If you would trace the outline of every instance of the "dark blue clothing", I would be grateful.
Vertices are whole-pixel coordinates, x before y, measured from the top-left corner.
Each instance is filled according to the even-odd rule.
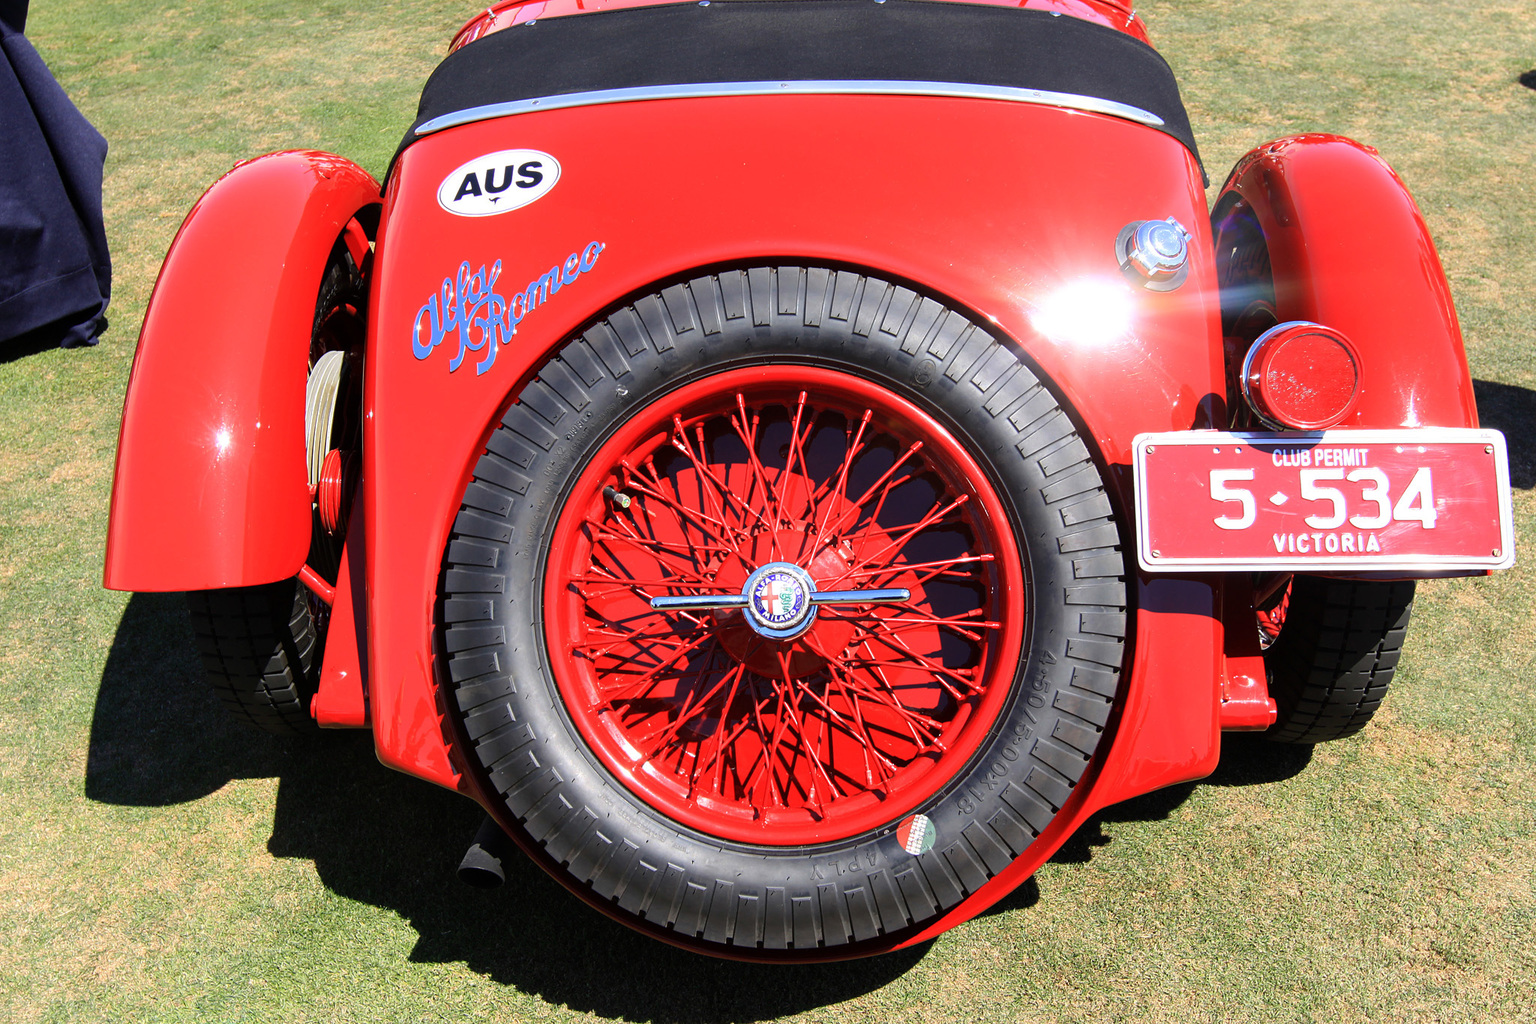
[[[107,142],[74,106],[29,42],[14,28],[25,16],[25,4],[16,19],[15,3],[0,12],[0,81],[0,345],[21,335],[43,331],[66,347],[93,343],[105,324],[104,314],[110,295],[111,270],[102,212],[102,181]]]

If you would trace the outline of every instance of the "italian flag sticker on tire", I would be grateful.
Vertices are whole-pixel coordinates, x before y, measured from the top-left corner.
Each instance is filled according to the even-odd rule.
[[[931,821],[926,815],[919,813],[911,816],[901,822],[897,829],[897,837],[906,852],[915,856],[928,852],[934,845],[935,831]]]

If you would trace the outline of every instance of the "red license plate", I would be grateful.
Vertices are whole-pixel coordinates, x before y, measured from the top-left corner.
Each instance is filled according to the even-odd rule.
[[[1313,434],[1235,433],[1196,431],[1138,435],[1134,457],[1140,565],[1150,571],[1313,570],[1435,570],[1506,568],[1514,563],[1513,528],[1505,440],[1497,430],[1427,428],[1379,431],[1329,431]]]

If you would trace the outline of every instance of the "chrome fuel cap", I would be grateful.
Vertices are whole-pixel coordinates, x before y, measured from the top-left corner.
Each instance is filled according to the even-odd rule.
[[[1122,271],[1134,282],[1150,290],[1169,291],[1179,287],[1187,277],[1190,233],[1175,219],[1171,217],[1164,220],[1135,221],[1124,226],[1116,240],[1116,256]]]

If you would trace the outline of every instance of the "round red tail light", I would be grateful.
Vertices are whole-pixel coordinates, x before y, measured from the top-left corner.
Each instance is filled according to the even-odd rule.
[[[1361,367],[1358,351],[1341,332],[1312,322],[1294,321],[1277,325],[1258,337],[1245,358],[1241,380],[1244,398],[1262,421],[1272,427],[1318,431],[1340,423],[1353,411],[1360,385]]]

